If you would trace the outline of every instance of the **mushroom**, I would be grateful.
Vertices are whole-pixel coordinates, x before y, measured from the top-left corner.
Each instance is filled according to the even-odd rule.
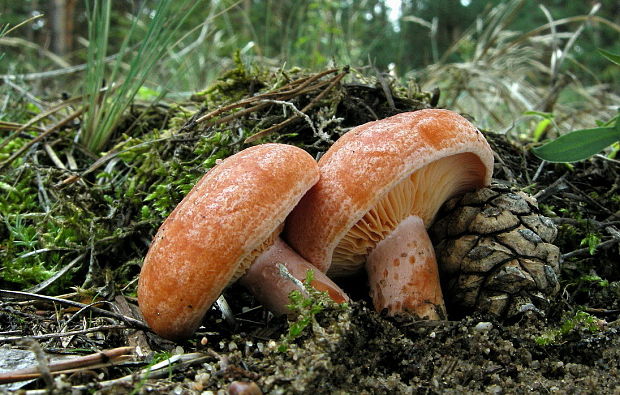
[[[429,319],[438,319],[445,315],[445,310],[434,251],[426,230],[442,204],[451,197],[490,184],[493,165],[493,153],[483,135],[462,116],[447,110],[427,109],[398,115],[358,126],[341,137],[319,161],[321,179],[304,197],[288,218],[285,233],[290,245],[301,255],[331,277],[344,276],[366,267],[373,304],[377,311],[387,310],[389,314],[406,313]]]
[[[322,273],[293,252],[279,237],[285,218],[311,186],[317,182],[319,176],[317,164],[309,154],[297,147],[280,144],[265,144],[246,149],[224,160],[205,175],[173,211],[160,227],[145,258],[138,283],[138,302],[145,320],[154,331],[163,337],[174,340],[190,337],[199,325],[204,315],[226,286],[243,276],[255,260],[258,264],[244,279],[264,304],[278,312],[285,312],[289,292],[296,288],[294,283],[278,278],[277,262],[284,264],[292,275],[304,280],[307,270],[315,270],[313,285],[318,289],[327,291],[336,302],[348,300],[343,291]],[[258,287],[255,283],[271,282]]]

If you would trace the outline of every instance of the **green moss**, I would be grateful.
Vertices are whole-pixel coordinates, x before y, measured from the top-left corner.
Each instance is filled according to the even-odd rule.
[[[597,233],[589,233],[581,240],[580,245],[583,246],[587,246],[590,255],[594,255],[598,246],[601,242],[601,236]]]
[[[554,345],[562,342],[567,337],[574,332],[582,330],[591,333],[599,332],[601,329],[598,319],[584,311],[577,311],[574,315],[565,319],[559,327],[548,331],[535,339],[536,343],[543,346]]]

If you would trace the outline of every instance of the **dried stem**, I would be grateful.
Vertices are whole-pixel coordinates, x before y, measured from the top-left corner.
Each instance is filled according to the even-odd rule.
[[[86,307],[90,310],[98,314],[109,317],[118,319],[123,321],[132,327],[150,331],[149,327],[142,321],[116,313],[92,306],[69,300],[48,296],[25,292],[0,289],[0,296],[4,296],[9,297],[25,299],[35,299],[48,301],[80,308],[84,308]]]
[[[327,87],[318,95],[312,99],[310,103],[300,110],[301,113],[304,113],[316,105],[332,88],[342,80],[347,73],[348,75],[348,69],[344,69],[346,70],[334,77]],[[245,143],[249,143],[261,138],[287,125],[300,118],[300,115],[296,113],[296,114],[282,122],[259,132],[249,137],[245,141]]]
[[[133,351],[133,347],[121,347],[100,352],[63,361],[49,363],[47,366],[48,374],[59,374],[77,370],[90,369],[97,367],[108,366],[132,358],[129,354]],[[40,370],[40,366],[35,367],[21,369],[3,373],[0,373],[0,384],[10,383],[38,378],[44,376]]]
[[[0,343],[14,342],[22,340],[26,338],[41,340],[66,337],[96,332],[100,332],[109,330],[124,329],[128,329],[129,327],[123,324],[116,324],[112,325],[103,325],[75,331],[69,331],[54,333],[49,333],[40,335],[24,336],[0,337]]]
[[[74,119],[80,116],[84,111],[86,107],[82,107],[69,115],[49,128],[15,152],[6,160],[0,164],[0,170],[2,169],[11,163],[25,152],[31,147]]]

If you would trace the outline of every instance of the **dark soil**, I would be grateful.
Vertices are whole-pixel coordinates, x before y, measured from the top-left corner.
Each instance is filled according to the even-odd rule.
[[[127,345],[136,347],[135,360],[99,369],[85,368],[78,372],[64,374],[49,384],[41,378],[27,384],[26,389],[56,388],[59,393],[74,391],[101,393],[155,392],[170,393],[197,393],[250,387],[253,382],[263,393],[620,393],[620,233],[619,162],[597,157],[571,166],[542,164],[523,147],[523,142],[513,142],[507,136],[485,133],[497,155],[494,179],[535,195],[543,212],[557,224],[560,231],[556,242],[562,253],[561,291],[547,312],[529,311],[507,320],[473,311],[456,321],[423,322],[401,317],[389,318],[369,308],[364,276],[346,280],[342,285],[356,300],[345,308],[327,303],[319,314],[311,315],[308,326],[297,339],[287,335],[289,326],[285,317],[275,317],[260,307],[242,287],[233,284],[224,294],[235,318],[226,320],[216,306],[210,310],[197,334],[186,342],[175,344],[116,316],[78,308],[36,299],[33,295],[2,294],[0,305],[0,363],[9,348],[33,348],[17,340],[32,336],[49,356],[63,354],[80,355]],[[158,221],[140,223],[134,219],[131,233],[120,240],[125,249],[122,254],[110,246],[99,261],[100,271],[87,291],[79,288],[66,298],[84,302],[101,301],[100,309],[140,319],[134,298],[123,291],[135,278],[144,246],[135,241],[152,235]],[[338,90],[339,104],[330,106],[343,120],[333,138],[348,127],[397,112],[428,106],[432,97],[401,99],[397,90],[389,101],[382,86],[359,82]],[[145,378],[137,372],[175,354],[187,357]],[[98,327],[95,331],[57,338],[54,333]],[[599,246],[592,251],[581,241],[596,234]],[[311,96],[299,97],[298,108],[312,100]],[[293,139],[312,140],[303,130]],[[194,134],[202,132],[189,122],[185,124]],[[249,115],[249,122],[258,122],[259,116]],[[320,151],[326,147],[318,143],[313,149]],[[180,147],[175,148],[175,155],[182,155]]]

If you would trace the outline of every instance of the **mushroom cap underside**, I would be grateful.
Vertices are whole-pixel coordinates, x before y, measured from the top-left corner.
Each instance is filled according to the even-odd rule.
[[[174,339],[187,337],[193,333],[208,309],[234,277],[239,275],[239,265],[244,261],[249,265],[257,250],[265,247],[265,241],[273,238],[289,213],[309,188],[317,182],[319,176],[316,162],[308,153],[296,147],[282,144],[263,144],[246,149],[224,160],[205,175],[173,211],[160,227],[146,256],[139,279],[138,296],[140,308],[148,324],[156,332],[164,337]]]
[[[461,116],[449,110],[430,109],[406,113],[358,126],[340,138],[319,161],[321,176],[319,181],[302,199],[287,220],[285,234],[289,242],[302,256],[322,270],[333,276],[345,275],[360,269],[372,248],[396,227],[400,221],[410,215],[422,217],[428,227],[443,202],[456,194],[490,184],[493,165],[493,153],[484,137],[471,123]]]

